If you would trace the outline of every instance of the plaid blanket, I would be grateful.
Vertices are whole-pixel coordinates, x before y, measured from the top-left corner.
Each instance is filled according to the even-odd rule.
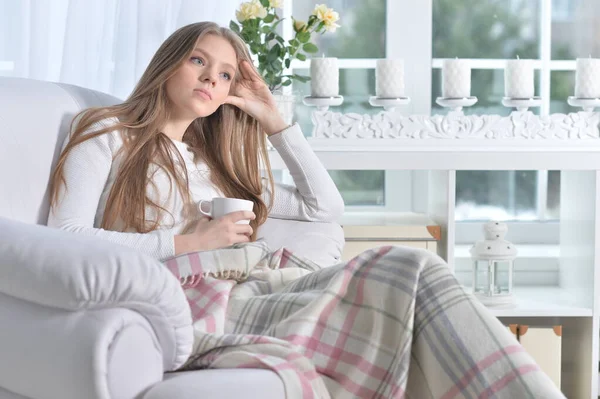
[[[216,368],[268,368],[278,374],[284,383],[287,398],[542,398],[560,398],[564,397],[504,326],[475,299],[462,288],[441,258],[423,250],[389,246],[367,251],[348,262],[324,269],[282,248],[271,254],[264,243],[257,242],[215,251],[190,253],[167,260],[166,265],[182,281],[193,315],[195,335],[194,351],[183,369]]]

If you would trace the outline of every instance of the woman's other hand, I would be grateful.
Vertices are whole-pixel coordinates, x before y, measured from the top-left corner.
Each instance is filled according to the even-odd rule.
[[[227,214],[220,218],[216,219],[203,218],[198,221],[193,232],[188,234],[175,236],[175,255],[188,252],[211,250],[227,247],[238,243],[249,242],[254,229],[248,224],[236,224],[236,222],[243,220],[254,220],[255,214],[250,211],[238,211]]]
[[[243,60],[240,64],[238,73],[240,73],[239,79],[233,93],[226,98],[225,103],[231,104],[239,108],[257,120],[268,135],[283,131],[287,126],[280,115],[272,94],[262,78],[252,67],[248,61]]]

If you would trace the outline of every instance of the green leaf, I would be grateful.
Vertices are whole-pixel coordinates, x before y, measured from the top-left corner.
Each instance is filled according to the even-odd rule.
[[[272,29],[275,30],[280,23],[285,19],[282,18],[280,19],[279,19],[273,24]]]
[[[270,23],[274,21],[275,17],[275,15],[271,14],[269,14],[263,19],[264,23]]]
[[[261,3],[263,7],[270,7],[270,3],[269,0],[260,0],[260,4]]]
[[[308,32],[301,32],[297,34],[297,39],[302,43],[307,43],[310,39],[310,33]]]
[[[311,43],[305,43],[302,48],[305,52],[313,54],[318,52],[318,48],[315,44]]]
[[[296,58],[300,60],[301,61],[306,61],[307,58],[306,55],[302,54],[303,53],[298,53],[297,55],[296,53]]]
[[[282,86],[290,86],[292,84],[292,80],[288,80],[290,79],[286,80],[286,81],[282,83]]]
[[[280,61],[279,60],[275,60],[270,63],[270,66],[275,73],[279,74],[283,69],[283,67]]]
[[[294,39],[293,39],[289,41],[290,45],[295,46],[293,47],[297,47],[301,44],[300,43],[298,40]]]
[[[285,67],[288,68],[289,68],[291,63],[291,59],[287,58],[285,61]]]
[[[231,20],[229,26],[231,30],[237,33],[240,33],[240,29],[238,24]]]
[[[280,46],[277,42],[269,51],[267,55],[267,58],[269,62],[271,62],[276,61],[279,56]]]
[[[293,76],[292,74],[292,78],[304,83],[308,82],[310,79],[310,77],[308,76],[294,74]]]
[[[252,43],[250,46],[250,49],[253,54],[259,54],[260,52],[260,46],[256,44]]]

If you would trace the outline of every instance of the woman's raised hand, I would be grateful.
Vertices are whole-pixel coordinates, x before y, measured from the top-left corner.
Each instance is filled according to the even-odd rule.
[[[287,127],[279,113],[274,99],[272,94],[260,75],[254,70],[248,61],[244,60],[240,62],[238,81],[235,87],[233,93],[226,98],[225,103],[231,104],[239,108],[257,120],[268,135],[279,132]]]

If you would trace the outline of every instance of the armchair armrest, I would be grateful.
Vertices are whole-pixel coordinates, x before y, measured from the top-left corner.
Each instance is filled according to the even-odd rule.
[[[0,386],[12,392],[34,399],[51,398],[78,399],[85,398],[133,398],[163,379],[163,355],[158,339],[150,322],[140,314],[128,309],[118,308],[72,311],[46,307],[9,296],[0,293],[0,382]]]
[[[43,226],[27,224],[0,218],[0,263],[2,274],[0,285],[1,300],[15,307],[14,298],[35,305],[56,317],[51,320],[57,320],[63,317],[73,323],[79,317],[88,320],[82,326],[88,325],[89,344],[99,349],[111,334],[126,342],[132,334],[141,334],[143,329],[148,329],[146,341],[155,339],[157,349],[161,356],[161,372],[178,368],[186,361],[191,352],[193,341],[190,309],[178,280],[159,262],[132,249],[92,237],[87,237]],[[68,337],[60,336],[72,344],[79,339],[79,334],[85,334],[85,327]],[[94,319],[110,315],[115,319],[92,327]],[[22,367],[17,375],[27,375],[30,366],[20,362]],[[48,336],[39,325],[31,324],[25,328],[37,329],[39,334]],[[133,369],[127,373],[121,372],[122,378],[129,378],[138,371]],[[40,311],[29,321],[42,320],[44,312]],[[42,361],[45,352],[41,352],[39,358],[31,357],[30,362]],[[11,381],[0,381],[4,388],[11,390]],[[110,362],[111,348],[107,346],[106,360]],[[77,356],[91,356],[89,351],[85,350]],[[51,335],[62,335],[58,327]],[[108,376],[106,381],[115,381],[116,376]],[[62,384],[71,384],[73,381],[58,381]],[[5,362],[4,354],[0,359],[0,364]],[[130,324],[138,327],[125,328]],[[95,372],[102,373],[98,367]],[[61,395],[49,397],[67,397]]]

